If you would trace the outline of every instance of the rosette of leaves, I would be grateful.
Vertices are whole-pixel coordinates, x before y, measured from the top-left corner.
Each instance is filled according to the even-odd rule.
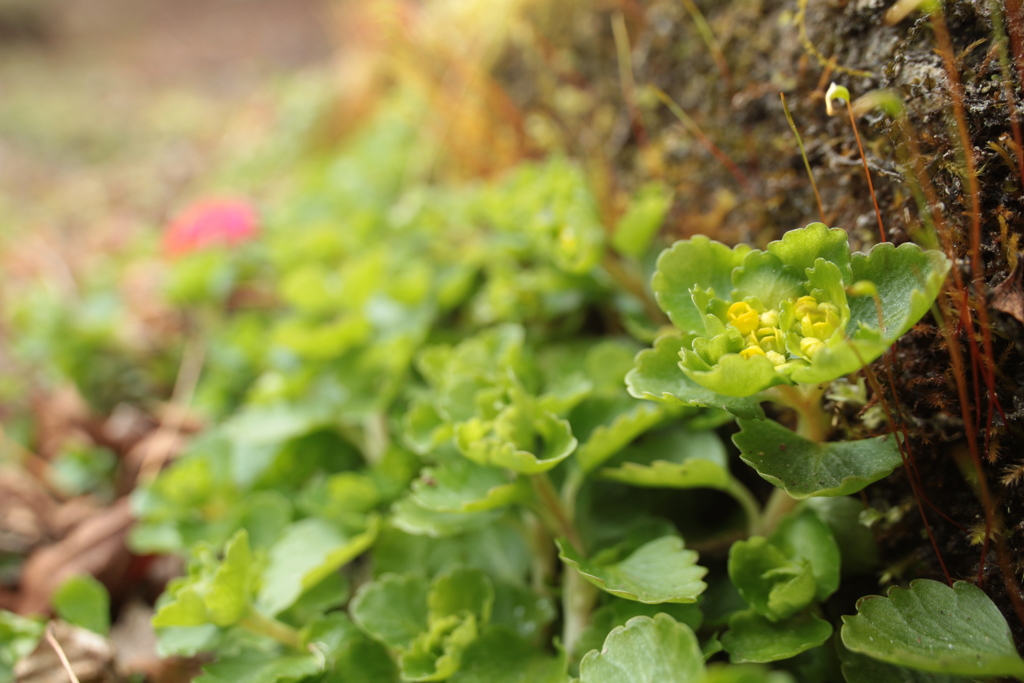
[[[635,396],[723,406],[735,410],[736,402],[723,397],[750,397],[776,385],[813,384],[830,381],[861,368],[877,358],[925,314],[936,297],[951,264],[939,251],[925,251],[913,244],[878,244],[868,253],[850,254],[847,233],[817,222],[790,232],[761,250],[742,245],[731,248],[702,236],[678,242],[660,255],[652,286],[659,304],[680,332],[639,357],[629,383]],[[658,355],[679,353],[675,364],[657,363]]]
[[[816,606],[837,591],[840,581],[840,550],[831,530],[813,511],[807,509],[785,517],[770,537],[755,536],[734,543],[730,549],[728,571],[730,579],[750,608],[731,614],[728,631],[722,636],[722,644],[735,663],[753,662],[762,663],[791,658],[804,651],[822,644],[832,633],[832,625],[816,616]]]

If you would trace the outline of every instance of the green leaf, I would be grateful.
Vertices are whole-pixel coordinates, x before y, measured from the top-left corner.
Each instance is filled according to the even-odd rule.
[[[669,413],[665,407],[648,403],[635,404],[632,410],[617,415],[609,425],[600,425],[593,430],[586,442],[577,450],[577,459],[585,472],[591,472],[601,464],[624,448],[637,437],[663,421]]]
[[[653,618],[637,617],[610,632],[601,651],[592,651],[585,656],[580,665],[580,683],[698,683],[702,681],[704,672],[703,656],[696,637],[689,627],[678,623],[666,614],[658,614]]]
[[[831,624],[810,613],[803,613],[781,621],[771,621],[752,610],[737,613],[730,618],[729,630],[720,638],[733,663],[764,663],[791,658],[811,648],[819,646],[831,636],[833,630]]]
[[[104,636],[108,634],[110,626],[110,604],[109,595],[105,586],[90,575],[78,575],[70,578],[63,582],[51,598],[53,606],[59,616],[66,621]]]
[[[403,438],[408,447],[416,453],[424,456],[451,439],[453,434],[452,425],[444,420],[432,403],[423,398],[413,400],[403,417]]]
[[[328,575],[318,583],[304,592],[289,608],[282,613],[280,620],[290,623],[307,623],[330,610],[344,605],[349,599],[351,595],[351,585],[348,579],[339,571]]]
[[[811,510],[805,509],[782,519],[768,541],[792,560],[809,562],[816,584],[816,592],[815,596],[818,601],[824,601],[838,589],[840,580],[840,555],[838,546],[828,526]]]
[[[771,242],[767,248],[768,252],[778,257],[786,266],[802,276],[808,268],[813,267],[817,259],[821,258],[838,266],[843,277],[843,281],[848,285],[853,281],[850,265],[851,260],[847,232],[839,228],[828,228],[824,223],[810,223],[805,228],[786,232],[781,240]]]
[[[200,626],[186,627],[162,627],[156,629],[157,639],[156,655],[164,658],[173,656],[188,657],[194,657],[200,653],[215,650],[222,638],[222,630],[213,624],[206,623]]]
[[[676,488],[680,489],[699,488],[711,488],[721,490],[727,490],[731,481],[731,475],[717,463],[707,459],[695,458],[683,463],[656,461],[648,466],[628,462],[617,468],[604,468],[600,474],[601,478],[635,486],[654,488]]]
[[[787,557],[782,551],[763,537],[757,536],[735,542],[730,549],[728,565],[729,577],[739,592],[757,613],[773,621],[783,620],[800,611],[815,599],[816,581],[810,562]]]
[[[956,582],[952,588],[936,581],[921,579],[912,582],[908,590],[893,586],[886,597],[868,596],[857,602],[858,615],[843,617],[842,640],[846,648],[888,663],[929,672],[980,677],[1013,676],[1024,681],[1024,662],[1018,654],[1005,619],[985,593],[974,585],[962,581]]]
[[[803,283],[806,277],[803,272],[786,269],[781,259],[773,254],[755,249],[747,253],[740,267],[733,271],[732,280],[736,291],[731,295],[734,300],[741,301],[748,297],[755,297],[768,309],[777,309],[782,301],[797,297],[804,293]],[[727,299],[726,292],[715,292],[720,298]]]
[[[427,598],[429,620],[470,613],[476,615],[478,625],[483,626],[489,622],[495,598],[495,592],[493,584],[486,574],[478,569],[463,567],[456,567],[439,576],[432,582]]]
[[[512,405],[502,411],[494,421],[487,421],[475,418],[456,426],[456,442],[461,452],[469,459],[481,465],[504,467],[523,474],[538,474],[550,470],[572,454],[578,445],[568,422],[547,411],[535,410],[523,405]]]
[[[441,512],[479,512],[506,506],[522,499],[528,492],[524,481],[511,477],[503,470],[478,464],[474,462],[459,458],[445,463],[435,468],[426,468],[412,486],[412,498],[420,505],[430,510]]]
[[[350,613],[354,621],[363,631],[393,649],[404,651],[421,634],[427,631],[427,600],[428,586],[426,580],[417,575],[407,575],[387,574],[376,581],[363,585],[356,594],[350,606]]]
[[[654,348],[642,351],[637,355],[634,368],[626,375],[626,383],[630,394],[636,398],[646,399],[687,406],[700,406],[725,409],[738,417],[749,419],[764,419],[764,413],[756,397],[739,398],[721,395],[696,383],[682,371],[679,365],[680,350],[692,343],[694,336],[665,335],[655,341]]]
[[[675,326],[685,333],[704,332],[703,312],[697,309],[691,298],[691,289],[696,286],[704,290],[712,290],[719,298],[726,299],[732,290],[732,271],[742,263],[744,257],[751,249],[745,245],[739,245],[733,249],[699,234],[692,239],[677,242],[658,257],[656,274],[652,280],[652,287],[660,307],[666,312]]]
[[[313,645],[326,654],[331,664],[328,672],[318,683],[398,683],[398,670],[383,645],[362,633],[344,613],[336,612],[311,622],[303,631],[303,642]]]
[[[584,558],[566,542],[558,540],[561,559],[578,571],[589,581],[606,592],[628,599],[650,604],[669,602],[678,603],[693,603],[707,587],[701,579],[708,570],[696,564],[697,552],[690,550],[685,550],[682,539],[674,536],[665,536],[643,545],[622,561],[604,563]]]
[[[169,589],[170,599],[159,608],[152,622],[155,627],[182,626],[188,627],[212,624],[223,627],[233,625],[245,616],[251,605],[252,594],[257,576],[249,545],[247,532],[242,528],[227,542],[221,563],[214,560],[208,548],[200,550],[190,567],[190,576],[175,580]]]
[[[322,672],[320,662],[313,655],[283,655],[250,650],[214,662],[203,667],[203,674],[194,679],[195,683],[290,683]]]
[[[795,683],[795,679],[788,673],[784,671],[769,671],[764,667],[752,664],[714,664],[708,667],[706,676],[701,683]]]
[[[0,675],[5,667],[11,669],[20,660],[32,653],[42,637],[45,629],[45,624],[35,620],[22,617],[9,611],[0,609]]]
[[[367,520],[368,528],[363,533],[348,535],[337,527],[320,518],[308,518],[290,525],[285,531],[282,537],[270,550],[269,562],[263,576],[263,583],[257,602],[259,609],[268,615],[273,616],[288,608],[305,592],[365,551],[375,540],[380,522],[374,515]]]
[[[942,286],[950,267],[948,259],[938,251],[923,251],[916,245],[909,243],[896,247],[890,243],[877,244],[868,254],[854,254],[852,262],[853,282],[871,282],[880,299],[865,295],[849,297],[850,319],[845,331],[845,339],[840,337],[816,354],[809,366],[795,371],[790,375],[796,382],[815,383],[831,380],[854,371],[878,358],[890,346],[928,312]]]
[[[761,354],[745,358],[738,353],[726,353],[718,358],[714,365],[708,365],[694,352],[682,348],[683,359],[680,365],[690,379],[706,389],[728,397],[744,398],[751,397],[764,390],[786,382],[769,359]],[[695,348],[701,339],[695,340]]]
[[[665,603],[654,605],[608,596],[606,603],[594,612],[589,623],[576,643],[575,654],[580,657],[591,650],[600,650],[608,634],[616,627],[622,626],[631,619],[639,616],[654,617],[660,613],[664,613],[695,631],[699,629],[703,620],[701,609],[694,603],[683,604]]]
[[[890,435],[850,442],[815,443],[800,436],[771,420],[756,421],[739,419],[741,431],[733,436],[733,441],[740,450],[742,459],[754,468],[764,479],[785,490],[796,499],[812,496],[838,496],[849,495],[886,476],[903,462],[894,437]]]
[[[401,654],[399,661],[402,679],[412,681],[439,681],[447,679],[460,668],[463,651],[477,638],[478,630],[476,617],[472,614],[467,614],[461,617],[453,615],[432,621],[429,631],[420,635],[411,644],[408,650]]]
[[[244,529],[239,531],[225,547],[224,558],[213,577],[209,591],[205,597],[206,606],[211,622],[222,627],[237,623],[249,610],[257,575],[248,541],[248,534]]]
[[[544,627],[553,622],[557,614],[552,598],[539,595],[529,588],[520,585],[498,581],[495,585],[495,599],[491,617],[491,625],[507,627],[514,631],[522,638],[533,641],[543,634]]]
[[[808,498],[803,504],[815,512],[829,527],[840,551],[841,561],[841,570],[844,575],[853,575],[871,572],[878,566],[879,560],[878,544],[871,530],[860,522],[860,515],[865,509],[863,502],[851,497]]]
[[[965,677],[919,671],[886,663],[861,654],[850,651],[839,643],[838,647],[842,673],[846,683],[967,683]]]
[[[644,254],[663,223],[666,215],[672,204],[673,194],[663,183],[650,183],[643,186],[631,202],[625,213],[618,222],[613,233],[612,244],[619,253],[638,259]]]
[[[513,630],[502,628],[491,628],[486,631],[466,649],[458,672],[450,678],[450,683],[564,683],[567,679],[567,663],[565,653],[561,651],[553,657],[517,635]]]
[[[907,331],[927,312],[938,293],[951,266],[950,262],[940,251],[925,251],[911,242],[896,247],[891,243],[876,244],[867,254],[854,254],[852,264],[854,282],[865,280],[874,283],[881,303],[883,327],[881,331],[884,340],[894,341]],[[870,296],[858,296],[850,298],[851,319],[848,331],[851,336],[856,336],[856,326],[863,325],[878,329],[879,315],[874,298]]]
[[[379,575],[387,573],[420,573],[435,575],[458,565],[474,566],[481,569],[495,580],[521,584],[527,580],[532,560],[531,550],[523,533],[521,523],[508,517],[501,517],[491,524],[458,536],[444,537],[435,539],[411,536],[398,530],[385,527],[374,549],[374,570]]]
[[[617,468],[605,468],[599,473],[602,478],[636,486],[656,488],[678,488],[682,489],[704,487],[722,490],[730,490],[733,479],[728,469],[725,449],[718,435],[711,431],[693,432],[683,429],[672,429],[648,436],[640,443],[627,449],[623,454],[628,460]]]
[[[502,513],[498,510],[491,510],[476,513],[440,512],[423,507],[411,495],[392,504],[390,522],[395,527],[410,534],[435,538],[460,534],[489,525],[495,521]]]

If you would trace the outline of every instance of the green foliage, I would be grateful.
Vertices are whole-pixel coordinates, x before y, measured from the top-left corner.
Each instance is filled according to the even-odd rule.
[[[843,616],[842,638],[844,645],[851,650],[888,663],[934,673],[983,677],[1009,675],[1024,681],[1024,662],[1018,654],[1005,619],[988,597],[977,587],[962,580],[950,587],[935,581],[921,579],[912,582],[908,590],[893,586],[886,597],[868,596],[859,601],[856,616]]]
[[[190,564],[188,576],[174,580],[168,588],[167,597],[152,620],[155,627],[201,626],[209,623],[221,627],[234,625],[245,617],[252,602],[257,575],[246,531],[240,529],[225,546],[223,561],[218,561],[210,548],[199,548],[194,562]]]
[[[581,682],[830,683],[827,672],[841,577],[876,568],[875,538],[858,520],[862,502],[846,498],[892,472],[902,461],[893,435],[847,442],[820,411],[825,385],[875,360],[928,311],[950,266],[944,256],[909,245],[884,245],[851,256],[845,231],[814,223],[758,250],[695,237],[666,249],[651,270],[674,193],[660,182],[638,188],[615,225],[604,224],[620,205],[594,194],[587,169],[563,157],[527,164],[477,183],[449,183],[423,165],[415,145],[421,101],[396,98],[347,146],[294,158],[294,173],[268,180],[262,237],[235,248],[198,251],[164,265],[164,297],[204,345],[205,361],[193,404],[210,426],[156,477],[133,493],[133,548],[140,553],[174,553],[188,560],[186,575],[170,582],[154,617],[161,654],[206,657],[201,682],[341,682],[564,683],[576,674]],[[140,350],[119,335],[127,310],[106,284],[84,294],[79,310],[63,313],[54,301],[27,301],[13,313],[14,329],[36,329],[19,343],[20,356],[52,359],[53,377],[74,381],[97,412],[127,401],[146,407],[166,400],[183,352],[197,341],[169,335]],[[963,634],[941,658],[916,648],[939,637],[922,627],[879,637],[902,610],[902,593],[866,601],[844,629],[844,670],[864,681],[902,666],[919,680],[938,663],[982,676],[1020,673],[1006,636],[971,589],[927,590],[914,585],[930,615],[939,610],[977,621],[977,635]],[[54,462],[54,484],[70,494],[113,492],[108,459],[69,452]],[[103,633],[108,628],[106,593],[80,577],[60,588],[54,602],[61,617]],[[39,641],[41,625],[0,612],[0,681]],[[766,418],[764,400],[796,412],[796,432]],[[676,328],[662,327],[658,304]]]
[[[22,617],[6,610],[0,610],[0,682],[7,683],[14,681],[13,667],[18,661],[31,653],[36,647],[44,633],[45,625],[39,621]]]
[[[89,575],[79,575],[68,579],[58,587],[52,597],[53,608],[63,620],[90,630],[101,635],[107,635],[110,627],[110,598],[105,586]]]
[[[812,496],[843,496],[858,492],[866,486],[886,476],[902,463],[902,458],[893,435],[848,442],[816,443],[799,435],[772,421],[739,420],[741,431],[733,437],[744,461],[754,467],[762,477],[785,490],[796,499]]]
[[[810,613],[804,613],[781,620],[771,620],[752,610],[735,613],[729,621],[729,630],[722,636],[722,642],[733,663],[762,663],[791,658],[811,648],[821,645],[832,635],[833,629],[829,623]]]
[[[638,683],[648,681],[662,681],[666,683],[688,683],[700,681],[704,670],[704,661],[697,639],[692,630],[663,613],[653,617],[635,617],[622,626],[613,629],[600,652],[593,651],[583,658],[580,668],[580,683]]]
[[[708,571],[696,564],[697,552],[684,549],[682,539],[668,535],[645,544],[621,560],[615,561],[614,555],[587,560],[564,541],[558,541],[561,559],[580,573],[589,581],[608,593],[624,598],[650,604],[670,602],[687,603],[694,602],[707,586],[701,579]]]

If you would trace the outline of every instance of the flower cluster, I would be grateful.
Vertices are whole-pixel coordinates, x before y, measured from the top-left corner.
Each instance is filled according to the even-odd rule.
[[[725,396],[748,397],[774,385],[825,382],[854,371],[880,356],[892,343],[922,317],[935,298],[949,268],[949,261],[939,252],[922,250],[915,245],[878,244],[869,254],[850,254],[846,232],[817,223],[790,232],[763,251],[741,245],[732,249],[701,236],[677,243],[661,255],[653,284],[659,303],[685,337],[679,352],[681,371],[696,384]]]

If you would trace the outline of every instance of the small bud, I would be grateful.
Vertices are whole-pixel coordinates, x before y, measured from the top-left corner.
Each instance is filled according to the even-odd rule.
[[[766,352],[758,346],[752,346],[744,349],[739,353],[744,359],[749,359],[755,356],[767,356]]]
[[[745,302],[736,302],[731,305],[727,312],[728,323],[735,327],[745,336],[751,334],[757,329],[759,321],[759,314],[750,305]]]
[[[774,328],[762,328],[757,331],[757,342],[760,347],[767,352],[785,353],[785,339],[780,328]]]
[[[821,339],[813,337],[804,337],[800,342],[800,350],[802,355],[806,358],[811,359],[826,346]]]
[[[829,116],[834,115],[835,111],[833,108],[833,101],[837,99],[841,100],[845,103],[850,101],[851,99],[848,89],[833,82],[828,89],[826,93],[826,111]]]
[[[770,328],[779,327],[779,314],[778,310],[770,310],[760,314],[760,323],[761,327]]]
[[[812,296],[802,296],[795,301],[794,308],[794,312],[798,318],[801,318],[817,311],[818,305],[818,301]]]

